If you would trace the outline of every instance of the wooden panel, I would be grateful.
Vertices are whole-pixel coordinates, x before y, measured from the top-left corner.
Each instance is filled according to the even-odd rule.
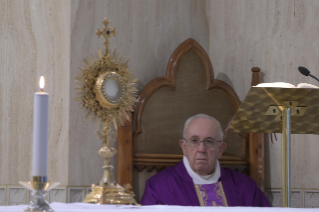
[[[146,168],[149,172],[155,169],[158,171],[160,171],[168,167],[174,166],[179,162],[182,160],[176,160],[178,159],[173,160],[153,159],[133,159],[133,163],[139,172],[143,171]],[[232,167],[232,169],[244,169],[248,170],[248,161],[220,161],[220,165],[224,167]]]
[[[224,90],[229,96],[232,100],[237,109],[240,103],[239,99],[235,92],[229,85],[222,81],[215,79],[214,81],[214,74],[212,65],[208,56],[205,51],[194,39],[189,39],[184,42],[175,50],[170,59],[167,68],[166,77],[160,77],[153,80],[146,85],[141,92],[138,98],[139,101],[136,106],[135,110],[135,114],[133,122],[134,128],[134,137],[141,133],[141,119],[143,110],[146,104],[149,97],[158,89],[162,87],[169,87],[175,89],[176,80],[175,78],[176,72],[179,62],[184,55],[192,48],[200,57],[204,63],[207,82],[207,89],[218,88]]]
[[[133,186],[133,181],[132,177],[133,173],[133,152],[132,131],[132,127],[131,122],[130,120],[125,122],[124,126],[119,127],[118,132],[118,142],[117,146],[118,150],[117,157],[117,180],[120,185],[123,185],[128,183]]]
[[[264,193],[265,191],[265,175],[264,170],[265,172],[264,163],[264,135],[261,133],[248,133],[250,134],[249,145],[249,174],[255,181],[259,187]],[[251,69],[252,73],[252,77],[251,86],[255,86],[260,83],[259,76],[260,69],[256,67],[255,67]]]
[[[265,192],[265,188],[264,181],[265,183],[264,163],[264,138],[263,140],[264,135],[261,133],[250,133],[250,141],[249,146],[250,144],[249,153],[249,174],[255,181],[260,189],[264,192]]]
[[[177,159],[181,160],[183,156],[184,155],[180,155],[164,154],[145,154],[135,153],[134,156],[134,158],[154,158],[171,159]],[[219,160],[245,160],[247,159],[239,156],[231,156],[223,155],[221,159]]]
[[[187,118],[199,113],[203,113],[214,117],[219,120],[223,129],[227,128],[229,122],[235,113],[239,105],[238,97],[230,86],[223,81],[214,79],[213,68],[207,55],[203,48],[195,40],[189,39],[177,48],[172,55],[168,67],[166,77],[156,78],[144,87],[139,97],[139,102],[136,107],[134,122],[134,152],[141,153],[164,154],[182,154],[178,141],[182,138],[183,125]],[[246,140],[244,140],[236,133],[230,131],[225,139],[228,146],[224,154],[242,156],[246,155],[246,148],[242,148],[245,144]]]

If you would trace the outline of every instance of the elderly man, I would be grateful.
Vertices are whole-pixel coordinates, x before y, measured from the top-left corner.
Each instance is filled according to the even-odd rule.
[[[173,205],[196,206],[254,206],[259,207],[264,206],[268,207],[270,206],[263,192],[258,188],[256,184],[251,178],[240,173],[220,166],[218,161],[221,157],[226,148],[226,143],[223,142],[223,132],[219,123],[216,119],[204,114],[199,114],[189,118],[186,122],[184,127],[183,138],[179,142],[184,155],[183,160],[173,167],[167,168],[149,179],[146,183],[144,194],[141,201],[141,205],[154,205],[158,204]]]

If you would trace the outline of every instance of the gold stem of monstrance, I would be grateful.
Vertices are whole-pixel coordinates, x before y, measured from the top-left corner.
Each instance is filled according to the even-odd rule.
[[[100,185],[92,185],[92,192],[87,195],[84,202],[89,203],[112,204],[137,204],[132,194],[127,193],[125,188],[118,184],[114,178],[112,171],[113,167],[110,163],[110,158],[116,154],[117,150],[110,146],[109,136],[106,136],[103,142],[103,147],[97,152],[104,157],[104,165],[103,167],[104,171],[103,176],[99,184]],[[108,133],[110,130],[109,123],[105,123],[106,129],[105,129]]]

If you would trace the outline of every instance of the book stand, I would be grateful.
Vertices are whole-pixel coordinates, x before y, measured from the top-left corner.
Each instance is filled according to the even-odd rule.
[[[290,147],[290,134],[319,134],[319,89],[301,88],[285,88],[263,87],[252,87],[237,111],[229,127],[236,132],[269,133],[282,133],[282,201],[283,207],[291,207],[290,171],[290,160],[291,156]]]

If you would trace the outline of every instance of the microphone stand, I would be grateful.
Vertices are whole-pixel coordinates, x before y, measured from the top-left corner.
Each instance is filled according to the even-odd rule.
[[[319,79],[313,75],[309,73],[309,76],[313,78],[319,82]]]

